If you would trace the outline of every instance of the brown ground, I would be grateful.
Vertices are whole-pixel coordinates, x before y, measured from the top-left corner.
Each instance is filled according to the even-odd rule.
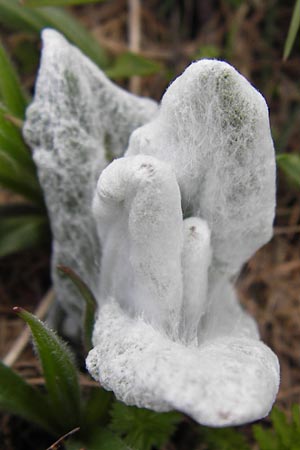
[[[189,0],[185,2],[149,0],[143,2],[140,21],[142,33],[138,45],[140,53],[162,63],[162,72],[149,78],[121,82],[124,86],[159,100],[171,78],[182,71],[185,66],[198,55],[205,56],[209,46],[213,46],[219,58],[227,60],[245,74],[265,96],[269,105],[273,134],[277,151],[299,152],[300,130],[300,61],[299,47],[293,51],[287,62],[282,61],[283,48],[291,15],[293,2],[267,0],[263,2],[245,1],[237,8],[231,7],[229,1],[222,0],[213,2]],[[238,285],[241,300],[246,309],[257,319],[263,340],[273,349],[280,359],[282,380],[277,404],[288,412],[292,403],[300,403],[300,191],[288,184],[285,176],[280,173],[278,179],[278,204],[273,239],[250,260],[244,269]],[[0,261],[0,357],[4,357],[13,345],[24,326],[11,311],[12,306],[21,305],[32,312],[49,286],[49,256],[41,252],[33,251],[20,255],[11,256]],[[73,8],[74,12],[98,39],[100,44],[115,56],[128,49],[128,37],[130,30],[126,0],[114,0],[101,4]],[[30,381],[39,383],[40,371],[31,350],[27,347],[13,367]],[[23,79],[27,85],[32,85],[33,77],[28,75]],[[14,35],[9,35],[6,41],[13,46]]]

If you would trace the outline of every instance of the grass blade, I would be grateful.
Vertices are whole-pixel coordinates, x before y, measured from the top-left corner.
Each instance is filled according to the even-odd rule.
[[[57,268],[59,272],[67,276],[71,280],[78,290],[82,296],[85,302],[84,328],[84,341],[87,352],[92,348],[92,336],[95,319],[95,314],[97,303],[95,298],[93,294],[89,288],[86,284],[71,268],[63,266],[58,266]]]
[[[32,7],[51,6],[61,6],[80,5],[90,3],[97,3],[105,1],[103,0],[22,0],[22,4]]]
[[[32,174],[36,175],[36,169],[29,150],[25,144],[21,135],[20,130],[16,126],[12,124],[11,120],[8,120],[8,113],[6,109],[0,107],[0,151],[4,152],[10,155],[15,161],[20,163],[24,167],[32,172]]]
[[[12,370],[0,361],[0,409],[6,412],[20,416],[29,421],[33,422],[51,433],[55,434],[55,426],[53,418],[49,412],[49,405],[45,396],[41,394],[27,383],[18,375]]]
[[[9,110],[11,112],[18,117],[23,118],[25,113],[25,110],[27,106],[27,99],[23,91],[16,72],[1,42],[0,43],[0,96],[5,104]]]
[[[285,42],[283,59],[286,60],[289,56],[295,41],[300,25],[300,0],[296,0],[290,25],[287,38]]]
[[[289,180],[295,187],[300,188],[300,155],[298,154],[292,154],[294,153],[289,154],[285,153],[287,154],[281,154],[277,155],[276,160],[278,165],[283,171]]]
[[[29,215],[29,214],[18,216],[1,214],[1,209],[0,212],[0,216],[1,220],[0,225],[0,258],[35,247],[44,246],[50,242],[50,231],[48,226],[47,217],[40,215]]]
[[[43,199],[41,189],[39,184],[37,178],[24,167],[17,161],[13,159],[7,151],[3,151],[0,146],[0,184],[3,187],[32,201],[36,204],[43,205]]]
[[[97,64],[103,68],[107,66],[108,60],[105,51],[100,47],[98,43],[78,21],[67,12],[58,8],[48,7],[31,9],[21,5],[18,0],[0,0],[0,21],[6,29],[9,23],[10,28],[38,33],[44,28],[49,27],[54,28],[63,33],[67,39],[74,43],[78,47]]]
[[[29,326],[31,330],[38,355],[43,369],[46,385],[53,411],[56,415],[61,427],[61,432],[67,432],[79,425],[81,421],[81,405],[79,385],[77,372],[72,355],[63,341],[53,331],[49,329],[39,320],[34,316],[21,308],[13,308],[18,314]]]

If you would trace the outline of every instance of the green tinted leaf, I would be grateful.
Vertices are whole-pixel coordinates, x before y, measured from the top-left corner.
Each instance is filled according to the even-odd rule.
[[[27,420],[35,423],[49,432],[53,433],[55,429],[54,421],[49,411],[49,406],[46,397],[41,394],[35,389],[28,384],[18,375],[0,361],[0,409],[3,411],[20,416]]]
[[[50,27],[56,29],[64,34],[68,40],[72,42],[97,64],[102,68],[106,66],[108,62],[105,52],[99,45],[97,41],[93,38],[81,24],[66,11],[50,7],[38,8],[32,9],[21,5],[18,0],[0,0],[0,22],[6,27],[14,28],[18,30],[30,31],[38,34],[43,28]]]
[[[23,118],[24,116],[27,103],[26,97],[22,89],[15,70],[0,41],[0,96],[7,107],[12,113],[19,117]]]
[[[106,429],[102,428],[95,428],[93,432],[90,437],[87,441],[73,441],[66,443],[66,450],[77,450],[81,449],[96,450],[131,450],[124,441],[110,431]]]
[[[124,437],[124,439],[129,446],[135,449],[142,450],[149,450],[154,446],[160,448],[166,443],[174,432],[178,423],[181,419],[181,415],[177,412],[163,413],[157,413],[150,410],[126,406],[125,404],[118,402],[114,402],[111,414],[112,418],[110,428],[119,435]]]
[[[77,372],[72,355],[63,341],[51,330],[44,324],[34,316],[21,308],[17,308],[16,312],[29,326],[31,330],[38,355],[43,369],[43,373],[51,404],[62,429],[65,432],[77,427],[81,421],[81,408],[80,393]]]
[[[286,175],[292,184],[293,183],[296,187],[300,188],[300,155],[298,154],[294,154],[290,153],[292,154],[283,154],[277,155],[276,160],[278,165],[283,171]]]
[[[288,58],[292,49],[297,34],[300,26],[300,0],[296,0],[290,25],[287,38],[285,43],[284,50],[284,57],[283,55],[284,60]]]
[[[2,207],[0,213],[0,257],[2,257],[31,248],[36,247],[43,246],[49,242],[50,238],[50,233],[46,216],[36,215],[9,216],[8,214],[5,216],[1,214]]]
[[[143,76],[151,75],[157,73],[161,70],[161,65],[140,55],[135,54],[130,52],[126,52],[118,56],[114,63],[113,67],[109,68],[106,72],[109,77],[113,79],[120,78],[126,78],[130,77],[134,75]]]
[[[97,3],[105,1],[106,0],[22,0],[22,3],[27,6],[35,7],[48,6],[62,6],[77,5],[89,3]]]
[[[85,346],[87,351],[92,348],[92,337],[93,329],[95,321],[95,314],[97,303],[95,298],[92,292],[83,280],[70,268],[63,266],[58,266],[58,271],[66,275],[73,283],[79,291],[81,295],[85,302],[84,328],[84,338]]]

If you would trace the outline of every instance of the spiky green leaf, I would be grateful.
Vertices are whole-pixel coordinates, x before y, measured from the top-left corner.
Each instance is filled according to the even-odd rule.
[[[84,320],[84,341],[87,352],[92,348],[92,336],[95,320],[95,314],[97,303],[95,298],[91,290],[86,284],[71,268],[63,266],[58,266],[58,271],[63,274],[67,276],[73,283],[80,293],[82,297],[85,302],[85,312],[83,322]]]
[[[175,430],[177,425],[181,419],[181,415],[177,412],[163,413],[157,413],[150,410],[127,406],[124,404],[116,401],[113,405],[111,413],[112,418],[110,428],[113,431],[121,437],[124,437],[125,442],[132,448],[138,450],[149,450],[154,446],[160,449],[168,441]]]
[[[21,318],[29,325],[32,333],[37,353],[41,362],[44,377],[52,408],[60,422],[61,430],[65,432],[77,427],[81,421],[81,405],[80,392],[77,372],[73,356],[63,341],[59,338],[55,332],[50,329],[33,315],[21,308],[17,308],[16,311]]]
[[[49,410],[49,406],[46,397],[27,383],[11,369],[5,365],[0,360],[0,409],[3,411],[20,416],[29,421],[33,422],[51,433],[55,433],[55,424],[52,416]]]

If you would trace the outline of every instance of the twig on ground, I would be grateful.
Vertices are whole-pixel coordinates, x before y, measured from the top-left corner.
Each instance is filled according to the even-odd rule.
[[[128,22],[129,44],[129,50],[138,54],[140,50],[141,38],[141,7],[140,0],[128,0],[128,7],[129,11],[128,16]],[[141,80],[139,76],[132,76],[130,80],[129,88],[131,92],[136,93],[134,94],[139,94],[141,89]]]
[[[16,361],[28,343],[30,338],[30,332],[27,326],[17,339],[11,349],[3,359],[3,363],[8,366],[12,366]],[[35,316],[40,319],[43,319],[48,311],[53,301],[54,297],[54,293],[51,288],[42,299],[38,307],[34,313]]]

